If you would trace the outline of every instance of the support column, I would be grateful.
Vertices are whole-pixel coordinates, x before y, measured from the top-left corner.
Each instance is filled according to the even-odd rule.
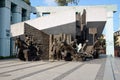
[[[113,21],[113,12],[111,11],[109,11],[107,15],[107,22],[105,26],[105,30],[106,42],[106,54],[108,55],[112,55],[114,58],[114,37],[113,32],[114,34],[113,29],[113,24],[114,26]]]
[[[10,56],[10,6],[11,4],[9,0],[2,0],[5,1],[5,5],[1,7],[0,8],[0,56]]]

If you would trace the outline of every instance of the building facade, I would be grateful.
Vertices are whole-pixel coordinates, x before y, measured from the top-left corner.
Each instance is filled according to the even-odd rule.
[[[10,29],[10,25],[16,23],[21,22],[27,20],[31,19],[30,18],[31,8],[31,6],[25,3],[24,0],[0,0],[0,56],[10,56],[10,34],[11,36]]]
[[[116,38],[116,42],[115,40],[116,44],[115,46],[120,46],[120,30],[115,32],[114,33],[114,37]]]
[[[115,52],[115,56],[120,57],[120,30],[117,30],[119,31],[114,32],[114,38],[115,42],[114,40],[115,46],[114,45]]]

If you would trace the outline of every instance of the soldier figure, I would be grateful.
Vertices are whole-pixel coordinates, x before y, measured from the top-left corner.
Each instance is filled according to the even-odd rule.
[[[31,40],[30,37],[31,36],[25,35],[25,41],[27,45],[30,45]]]
[[[57,46],[57,42],[56,38],[55,38],[52,45],[52,50],[51,48],[52,53],[51,56],[54,61],[56,53],[57,48],[56,50]]]
[[[23,50],[27,49],[27,45],[24,41],[20,39],[20,37],[18,37],[17,39],[16,37],[15,44],[15,48],[17,48],[17,54],[18,58],[25,61],[26,60],[24,56]]]
[[[18,58],[18,56],[20,49],[20,45],[19,41],[21,40],[19,36],[17,39],[16,37],[15,43],[15,47],[16,55]]]
[[[70,61],[74,58],[71,58],[74,56],[75,52],[73,48],[72,49],[71,45],[68,45],[67,42],[62,42],[63,45],[62,45],[60,49],[61,49],[62,52],[64,52],[64,58],[66,61]]]
[[[71,45],[76,52],[77,54],[78,47],[77,43],[77,39],[75,39],[75,40],[71,42]]]

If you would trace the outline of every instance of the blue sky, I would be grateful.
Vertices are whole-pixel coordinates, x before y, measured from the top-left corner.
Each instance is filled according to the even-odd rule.
[[[118,6],[118,10],[117,11],[114,15],[114,23],[115,21],[114,26],[114,31],[117,31],[119,29],[120,31],[120,26],[119,21],[120,23],[119,19],[120,9],[120,0],[80,0],[78,5],[76,6],[89,5],[103,5],[112,4],[116,4]],[[57,6],[57,4],[53,1],[55,0],[29,0],[31,1],[31,5],[34,6]],[[71,5],[69,6],[73,6],[75,5]]]

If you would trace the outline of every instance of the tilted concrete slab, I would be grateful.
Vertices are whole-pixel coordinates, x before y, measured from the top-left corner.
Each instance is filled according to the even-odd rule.
[[[21,23],[18,23],[11,25],[11,37],[20,36],[18,35],[23,35],[24,33],[24,24],[26,23],[22,22],[19,22]]]
[[[61,25],[62,25],[75,22],[76,20],[75,11],[73,10],[68,10],[66,11],[65,11],[53,14],[46,16],[45,16],[35,19],[27,21],[24,22],[28,24],[32,26],[33,26],[38,29],[41,30],[54,27]]]

